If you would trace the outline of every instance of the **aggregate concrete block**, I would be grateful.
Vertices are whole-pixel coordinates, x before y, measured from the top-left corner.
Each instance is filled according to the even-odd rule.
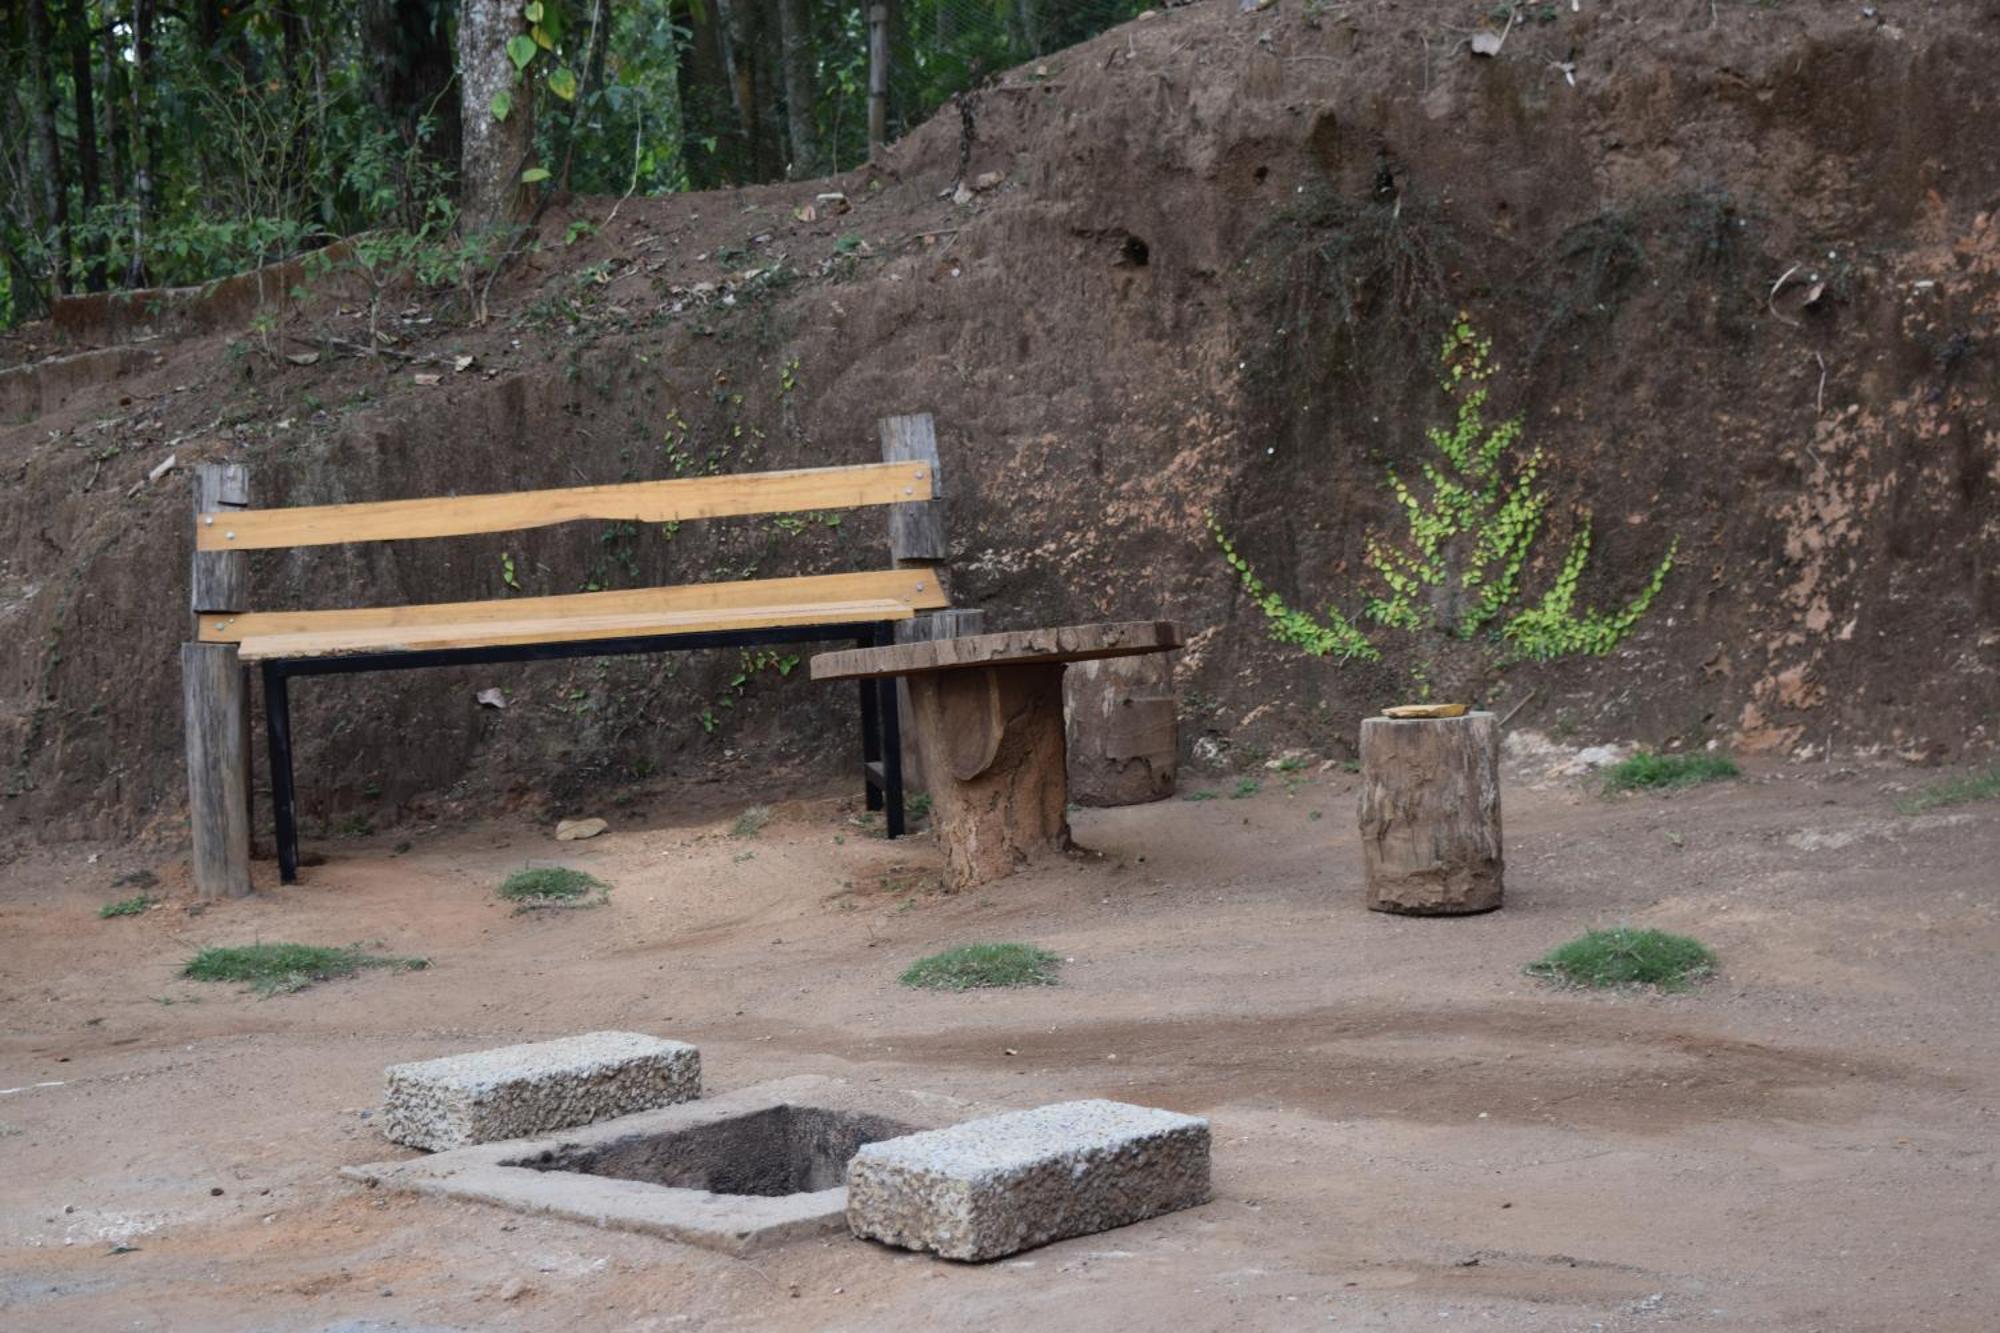
[[[699,1098],[701,1061],[696,1046],[644,1034],[610,1031],[476,1052],[386,1068],[386,1092],[382,1129],[390,1140],[433,1152],[545,1133]]]
[[[1093,1098],[1004,1114],[863,1146],[848,1167],[847,1221],[854,1235],[961,1260],[991,1260],[1056,1240],[1102,1231],[1205,1202],[1210,1198],[1210,1127],[1204,1118]]]

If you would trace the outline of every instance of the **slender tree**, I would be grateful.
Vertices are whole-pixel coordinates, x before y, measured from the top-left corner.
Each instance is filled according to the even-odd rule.
[[[101,184],[92,69],[93,35],[85,0],[68,0],[66,41],[71,54],[78,174],[84,220],[90,222],[101,201]],[[86,279],[90,291],[103,291],[106,285],[103,239],[86,234],[83,247],[87,262]]]
[[[462,126],[460,188],[462,217],[473,228],[518,220],[527,200],[519,178],[531,159],[534,123],[532,82],[520,75],[507,49],[511,39],[525,36],[520,5],[514,0],[460,0],[457,42]]]
[[[817,175],[822,169],[817,127],[816,53],[813,46],[810,0],[780,0],[779,10],[786,120],[790,153],[789,175],[795,179]]]
[[[49,18],[44,0],[26,0],[27,49],[32,87],[31,124],[41,176],[41,226],[54,242],[56,253],[52,266],[55,289],[58,294],[68,291],[67,266],[70,245],[67,193],[59,140],[56,129],[56,92]]]

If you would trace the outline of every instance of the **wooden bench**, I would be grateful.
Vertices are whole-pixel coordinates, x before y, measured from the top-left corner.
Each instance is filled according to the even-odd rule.
[[[912,730],[932,801],[933,825],[946,857],[948,884],[958,890],[1003,877],[1037,855],[1069,848],[1067,755],[1063,681],[1069,663],[1169,652],[1182,644],[1177,625],[1150,621],[1085,625],[960,636],[823,653],[812,658],[809,671],[815,681],[903,679],[907,682]]]
[[[283,882],[296,880],[298,853],[288,684],[300,676],[716,647],[847,640],[866,647],[939,634],[916,623],[950,604],[940,568],[946,553],[935,433],[928,414],[884,419],[882,463],[522,492],[271,509],[251,509],[246,467],[202,464],[195,474],[196,539],[191,586],[196,638],[182,650],[195,877],[202,894],[236,896],[249,892],[250,792],[247,672],[254,664],[262,674],[278,861]],[[652,523],[872,506],[889,505],[890,569],[484,601],[344,609],[248,610],[248,552],[359,542],[436,538],[517,530],[582,520]],[[867,807],[884,811],[889,837],[903,833],[902,749],[894,683],[867,680],[860,691]]]

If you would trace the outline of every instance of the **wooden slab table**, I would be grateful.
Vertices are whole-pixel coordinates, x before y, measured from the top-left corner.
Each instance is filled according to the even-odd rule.
[[[1063,676],[1069,662],[1165,652],[1181,646],[1179,628],[1169,622],[1145,621],[1034,629],[825,653],[811,659],[811,678],[826,681],[901,676],[908,682],[913,730],[932,798],[932,821],[947,858],[947,882],[961,889],[1002,877],[1036,855],[1069,848]]]

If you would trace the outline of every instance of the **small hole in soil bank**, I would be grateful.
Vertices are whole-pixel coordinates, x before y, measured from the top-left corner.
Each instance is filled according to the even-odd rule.
[[[1149,246],[1142,238],[1128,234],[1122,243],[1120,250],[1120,262],[1132,266],[1139,267],[1148,266],[1150,255]]]

